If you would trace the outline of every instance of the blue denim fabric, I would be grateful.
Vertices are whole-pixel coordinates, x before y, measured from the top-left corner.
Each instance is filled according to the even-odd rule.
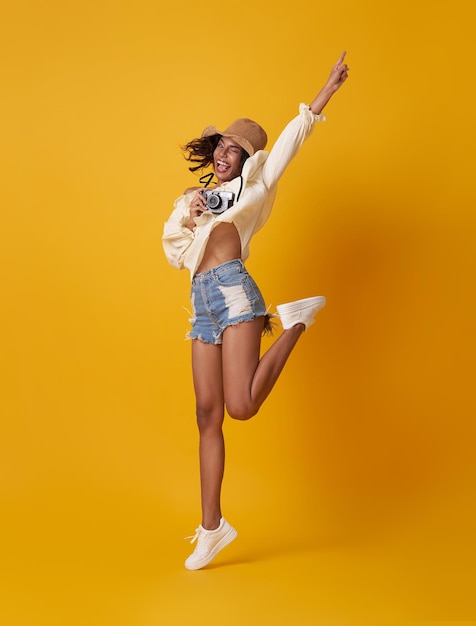
[[[265,302],[257,285],[245,268],[243,263],[239,258],[218,266],[208,271],[195,275],[192,281],[191,300],[193,310],[192,329],[188,335],[189,339],[199,339],[204,342],[218,345],[222,343],[223,332],[226,327],[267,315]]]

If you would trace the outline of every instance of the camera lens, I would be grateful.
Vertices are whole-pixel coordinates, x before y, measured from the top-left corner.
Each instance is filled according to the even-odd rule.
[[[207,199],[207,205],[210,209],[214,209],[218,207],[220,204],[220,197],[216,194],[210,194]]]

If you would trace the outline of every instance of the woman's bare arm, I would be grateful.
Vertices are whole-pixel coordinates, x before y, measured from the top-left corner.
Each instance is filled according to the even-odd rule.
[[[320,114],[335,92],[338,90],[348,77],[348,73],[349,67],[344,62],[346,52],[344,51],[341,55],[335,66],[333,67],[326,83],[309,105],[311,110],[315,114]]]

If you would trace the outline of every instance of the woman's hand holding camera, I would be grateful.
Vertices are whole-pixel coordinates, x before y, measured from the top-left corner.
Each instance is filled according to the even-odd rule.
[[[193,188],[186,191],[191,191],[196,190],[191,200],[190,205],[190,216],[189,220],[186,225],[186,227],[193,231],[196,225],[194,219],[200,216],[203,212],[207,210],[205,198],[202,193],[202,187],[197,188]]]

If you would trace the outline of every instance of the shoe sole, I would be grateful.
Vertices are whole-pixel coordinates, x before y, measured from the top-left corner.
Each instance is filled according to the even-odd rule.
[[[326,298],[323,296],[318,296],[296,301],[288,304],[279,305],[276,307],[278,312],[280,315],[292,313],[298,311],[303,311],[309,308],[319,306],[321,309],[326,303]]]
[[[191,570],[197,570],[202,568],[209,564],[221,550],[231,543],[237,536],[237,532],[235,528],[231,528],[227,533],[216,545],[206,558],[202,559],[201,560],[190,565],[185,564],[186,569]]]

